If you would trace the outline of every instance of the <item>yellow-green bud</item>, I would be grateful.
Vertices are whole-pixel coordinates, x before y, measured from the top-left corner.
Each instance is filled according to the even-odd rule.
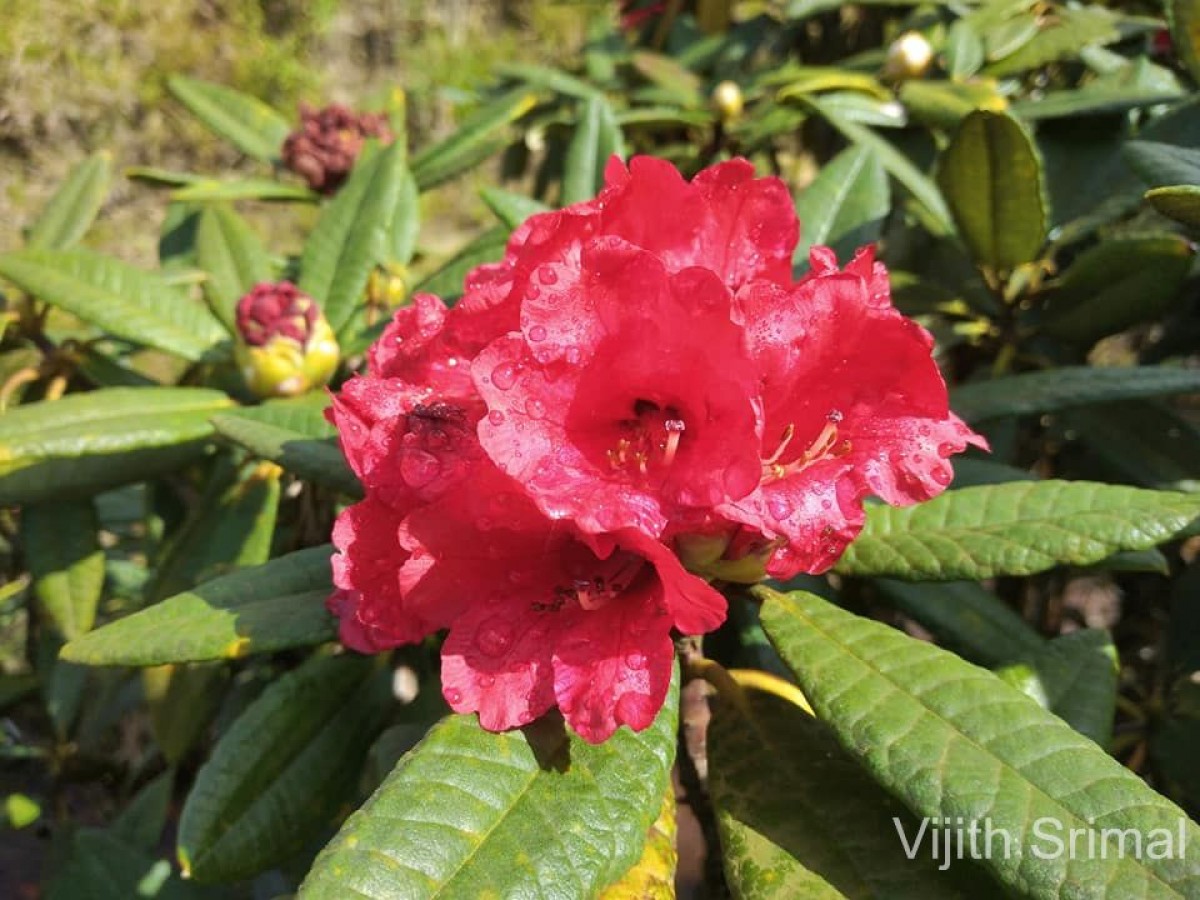
[[[370,305],[382,308],[392,308],[400,306],[408,297],[407,270],[403,265],[391,263],[383,267],[376,267],[370,274],[367,286],[367,300]]]
[[[711,101],[714,108],[723,122],[732,122],[741,116],[744,109],[744,97],[738,84],[729,80],[718,83],[714,88],[711,95]]]
[[[687,534],[678,536],[674,543],[676,552],[685,569],[706,579],[747,584],[760,582],[767,577],[765,566],[774,547],[759,541],[749,545],[743,538],[743,533]]]
[[[249,390],[260,398],[296,396],[326,384],[334,374],[340,358],[339,348],[333,331],[314,300],[286,281],[278,283],[260,283],[239,301],[237,312],[238,339],[235,344],[235,358]]]
[[[933,59],[933,49],[928,40],[918,32],[910,31],[901,35],[889,46],[883,72],[885,78],[892,81],[899,81],[922,77],[929,69]]]

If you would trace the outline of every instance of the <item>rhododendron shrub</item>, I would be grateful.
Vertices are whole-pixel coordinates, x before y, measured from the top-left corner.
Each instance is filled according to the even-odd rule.
[[[892,307],[885,268],[864,248],[842,268],[828,249],[815,248],[807,275],[795,280],[791,262],[800,231],[789,192],[778,178],[756,178],[749,162],[732,159],[686,180],[667,162],[641,157],[608,164],[605,186],[595,199],[529,218],[512,236],[503,261],[475,269],[453,309],[427,294],[399,311],[369,353],[368,371],[343,385],[330,410],[348,461],[366,489],[366,499],[342,512],[334,533],[335,611],[344,644],[366,653],[385,650],[448,628],[441,656],[446,702],[495,731],[523,725],[556,705],[574,730],[590,742],[602,742],[621,725],[644,730],[663,703],[673,657],[672,631],[698,635],[722,624],[726,602],[709,579],[779,577],[827,571],[862,528],[867,496],[904,506],[932,498],[950,484],[950,456],[984,442],[951,413],[928,333]]]

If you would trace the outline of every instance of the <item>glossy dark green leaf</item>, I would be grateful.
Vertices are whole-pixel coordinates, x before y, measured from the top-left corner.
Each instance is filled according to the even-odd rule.
[[[226,86],[178,75],[168,78],[168,86],[174,96],[215,133],[229,141],[245,154],[267,162],[278,158],[290,129],[289,122],[273,109],[256,98]]]
[[[444,140],[429,146],[413,157],[410,169],[420,190],[424,191],[453,178],[484,161],[505,145],[511,124],[531,110],[538,102],[538,94],[525,90],[517,90],[504,95],[479,109],[465,120],[457,131]]]
[[[1101,746],[1106,748],[1111,738],[1116,706],[1118,667],[1117,651],[1108,632],[1096,629],[1084,629],[1049,641],[1037,650],[1007,663],[997,674]]]
[[[982,665],[993,666],[1023,658],[1042,649],[1046,642],[1030,625],[995,595],[976,582],[912,583],[878,578],[875,583],[887,601],[929,630],[947,646],[967,659]]]
[[[1119,551],[1148,549],[1173,537],[1200,514],[1200,497],[1171,491],[1152,491],[1100,483],[1048,480],[983,486],[951,491],[920,505],[904,508],[874,505],[868,509],[866,527],[835,567],[839,573],[940,581],[975,580],[1001,575],[1030,575],[1061,564],[1088,565]]]
[[[1152,187],[1164,187],[1170,185],[1200,185],[1200,151],[1189,147],[1161,143],[1156,140],[1130,140],[1122,150],[1122,154],[1139,178]]]
[[[1011,50],[988,55],[995,60],[984,69],[985,73],[999,77],[1011,75],[1052,62],[1073,57],[1084,47],[1111,43],[1121,38],[1117,15],[1102,7],[1089,6],[1077,8],[1057,7],[1053,16],[1042,17],[1035,33],[1011,46]]]
[[[997,895],[986,874],[964,861],[953,866],[951,872],[938,871],[939,862],[926,853],[909,860],[897,833],[897,819],[906,834],[915,834],[921,825],[904,807],[880,788],[853,758],[843,751],[827,727],[800,708],[770,694],[747,689],[743,710],[724,699],[716,705],[708,733],[709,788],[717,814],[726,879],[735,898],[839,900],[848,897],[982,898]]]
[[[336,637],[336,623],[323,604],[332,591],[329,561],[331,548],[327,545],[292,553],[259,566],[227,574],[92,631],[62,648],[62,658],[87,665],[155,666],[168,663],[219,660],[326,642]]]
[[[1160,366],[1113,367],[1068,366],[1045,371],[1028,373],[959,385],[951,392],[951,405],[957,414],[970,423],[1000,416],[1039,414],[1091,404],[1183,393],[1200,392],[1200,370]]]
[[[1200,431],[1188,420],[1166,405],[1152,402],[1127,401],[1067,411],[1062,416],[1062,425],[1067,435],[1083,446],[1087,454],[1082,463],[1088,465],[1095,477],[1125,481],[1147,487],[1171,490],[1200,491]]]
[[[239,717],[220,740],[207,763],[200,770],[181,814],[177,850],[184,871],[199,882],[224,882],[244,879],[286,860],[333,823],[340,807],[351,795],[368,748],[379,731],[392,700],[388,675],[369,658],[348,655],[317,657],[272,683]]]
[[[840,258],[847,259],[857,247],[878,240],[883,221],[890,209],[890,192],[886,173],[875,152],[868,147],[860,145],[848,148],[823,167],[817,177],[805,190],[796,203],[797,214],[803,223],[800,240],[793,259],[798,266],[806,264],[809,250],[814,245],[832,246]]]
[[[401,762],[366,804],[346,821],[338,835],[318,857],[297,896],[299,900],[340,900],[350,894],[372,900],[417,900],[421,898],[542,896],[550,885],[564,897],[589,897],[621,876],[641,856],[648,828],[659,812],[674,758],[678,709],[677,679],[659,716],[647,730],[635,734],[624,727],[602,744],[590,745],[565,731],[561,720],[549,716],[521,730],[492,734],[481,729],[474,716],[451,716],[433,729]]]
[[[209,727],[221,704],[229,677],[229,670],[224,665],[208,663],[192,665],[167,665],[145,668],[140,673],[143,694],[155,741],[164,758],[171,766],[179,765]]]
[[[884,168],[906,188],[923,209],[933,230],[940,235],[953,233],[954,227],[949,210],[937,185],[890,142],[822,100],[806,97],[803,102],[812,108],[853,143],[873,150]]]
[[[1042,185],[1041,164],[1031,139],[1011,116],[979,110],[967,116],[940,157],[937,180],[958,226],[959,232],[977,263],[999,270],[1008,270],[1036,258],[1046,238],[1046,214]]]
[[[321,419],[320,435],[271,422],[272,416],[262,416],[258,411],[268,407],[250,407],[215,416],[212,421],[218,433],[246,448],[260,458],[268,460],[307,480],[326,485],[354,497],[361,496],[362,488],[354,474],[349,468],[334,436],[333,428]],[[310,409],[315,407],[318,413],[325,404],[323,397],[320,406],[309,404]]]
[[[109,831],[87,828],[71,836],[66,857],[50,876],[45,895],[46,900],[196,900],[212,896],[195,885],[186,883],[174,875],[170,863],[128,843]]]
[[[166,284],[158,274],[141,270],[115,259],[86,251],[23,250],[0,255],[0,275],[30,294],[116,336],[138,344],[156,348],[192,361],[200,359],[228,337],[219,322],[202,305]]]
[[[205,207],[200,216],[196,240],[196,263],[209,275],[203,286],[209,306],[231,333],[236,330],[236,307],[239,299],[251,290],[257,283],[271,280],[271,267],[266,251],[258,237],[244,220],[227,205],[214,204]]]
[[[615,120],[612,107],[602,95],[594,95],[582,103],[577,124],[567,151],[562,186],[562,205],[579,202],[594,197],[604,182],[604,169],[611,155],[624,156],[624,141],[620,126]]]
[[[510,229],[515,229],[531,215],[546,211],[550,208],[534,198],[493,187],[486,187],[480,193],[483,200],[501,222]]]
[[[67,641],[90,630],[94,622],[105,580],[105,557],[98,541],[99,526],[93,503],[89,500],[28,505],[21,514],[21,537],[25,563],[33,580],[32,587],[41,614],[48,618],[57,634]]]
[[[429,292],[449,301],[461,296],[464,290],[464,280],[467,274],[478,265],[497,261],[503,257],[509,234],[509,228],[498,226],[486,231],[470,242],[434,272],[429,275],[414,288],[414,292]]]
[[[1045,331],[1053,336],[1082,344],[1089,344],[1137,323],[1158,318],[1176,302],[1181,285],[1190,269],[1195,251],[1190,242],[1180,236],[1164,234],[1144,237],[1113,238],[1102,242],[1077,257],[1054,288],[1043,325]]]
[[[100,152],[89,157],[74,167],[68,177],[52,196],[30,229],[27,240],[28,247],[52,250],[65,250],[71,248],[90,228],[102,206],[110,188],[112,155],[108,152]]]
[[[209,416],[233,404],[223,392],[198,388],[110,388],[87,393],[73,394],[57,401],[25,405],[0,416],[0,504],[36,503],[42,500],[86,496],[111,487],[152,478],[200,457],[213,433]]]
[[[373,267],[387,256],[390,230],[400,193],[400,184],[404,174],[404,154],[400,144],[395,142],[357,167],[332,201],[326,206],[305,243],[300,265],[299,287],[320,303],[332,328],[341,338],[344,329],[364,302],[364,290]]]
[[[787,596],[756,587],[763,604],[763,624],[819,716],[833,730],[841,746],[917,816],[985,824],[1009,833],[979,860],[1011,892],[1021,896],[1192,897],[1200,890],[1200,829],[1179,809],[1088,739],[996,676],[926,642],[915,640],[883,624],[848,613],[815,596],[798,592]],[[1145,852],[1117,854],[1113,835],[1103,836],[1105,828],[1138,833]],[[1092,841],[1098,852],[1065,853],[1070,828]],[[1174,853],[1164,859],[1164,841],[1174,842]],[[1099,853],[1102,840],[1110,852]]]
[[[214,468],[205,490],[191,508],[184,524],[169,538],[157,563],[155,574],[146,590],[147,597],[153,601],[184,591],[198,583],[246,566],[256,566],[265,562],[270,554],[280,494],[279,469],[272,465],[238,467],[223,459]]]

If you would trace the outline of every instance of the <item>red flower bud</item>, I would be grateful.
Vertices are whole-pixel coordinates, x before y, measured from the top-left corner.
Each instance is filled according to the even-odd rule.
[[[301,126],[289,135],[283,146],[282,157],[285,167],[302,176],[313,190],[331,195],[343,184],[352,168],[367,138],[376,138],[387,144],[394,140],[383,113],[356,113],[344,106],[336,104],[317,110],[301,103]]]
[[[236,349],[239,363],[249,387],[258,396],[291,396],[325,384],[333,374],[339,358],[338,347],[331,330],[315,301],[290,282],[260,283],[239,301],[236,312],[236,322],[239,338]]]

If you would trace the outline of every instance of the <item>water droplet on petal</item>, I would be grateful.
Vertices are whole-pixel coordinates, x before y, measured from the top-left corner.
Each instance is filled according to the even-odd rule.
[[[461,690],[450,688],[444,691],[444,696],[446,700],[452,707],[461,702],[462,698]]]
[[[530,398],[526,404],[526,411],[530,419],[540,419],[544,416],[546,411],[543,403],[536,399]]]
[[[936,466],[930,473],[930,477],[938,484],[944,488],[952,481],[952,473],[949,468],[941,466]]]
[[[537,276],[539,281],[543,284],[548,286],[557,283],[558,276],[554,269],[547,265],[543,265],[538,269]]]
[[[952,455],[958,452],[958,448],[953,444],[949,442],[942,442],[937,448],[938,454],[944,458]]]
[[[421,450],[410,450],[403,453],[400,463],[401,476],[406,483],[415,488],[420,488],[430,483],[441,472],[441,464],[437,457]]]
[[[773,517],[778,520],[783,520],[788,518],[791,514],[793,510],[791,504],[784,498],[774,493],[767,498],[767,504],[768,510]]]
[[[490,675],[484,675],[479,678],[479,684],[484,687],[492,687],[495,683],[496,680],[494,676]]]
[[[547,336],[547,330],[542,325],[536,325],[530,328],[528,335],[530,341],[537,342],[545,340]]]
[[[832,409],[827,415],[827,420],[832,423],[839,423],[844,420],[844,415],[839,409]]]
[[[822,500],[821,505],[823,509],[828,510],[832,509],[833,504],[830,499]]]
[[[625,662],[628,668],[635,670],[642,670],[648,667],[648,661],[646,655],[640,652],[635,651],[625,655]]]
[[[503,412],[499,410],[491,410],[487,416],[489,423],[495,426],[499,426],[506,420]]]
[[[493,382],[498,389],[503,390],[508,390],[512,388],[516,382],[517,376],[515,369],[511,364],[505,363],[499,365],[492,371],[491,376]]]
[[[653,702],[650,697],[644,694],[630,692],[622,695],[616,702],[615,717],[618,722],[625,723],[635,727],[643,727],[652,719],[657,711],[653,706]]]
[[[567,349],[565,355],[565,361],[570,365],[578,365],[581,358],[580,350],[576,347],[572,346]]]
[[[494,657],[502,655],[508,651],[512,644],[514,635],[514,626],[503,617],[495,616],[485,621],[476,632],[475,643],[480,652],[487,656]]]

